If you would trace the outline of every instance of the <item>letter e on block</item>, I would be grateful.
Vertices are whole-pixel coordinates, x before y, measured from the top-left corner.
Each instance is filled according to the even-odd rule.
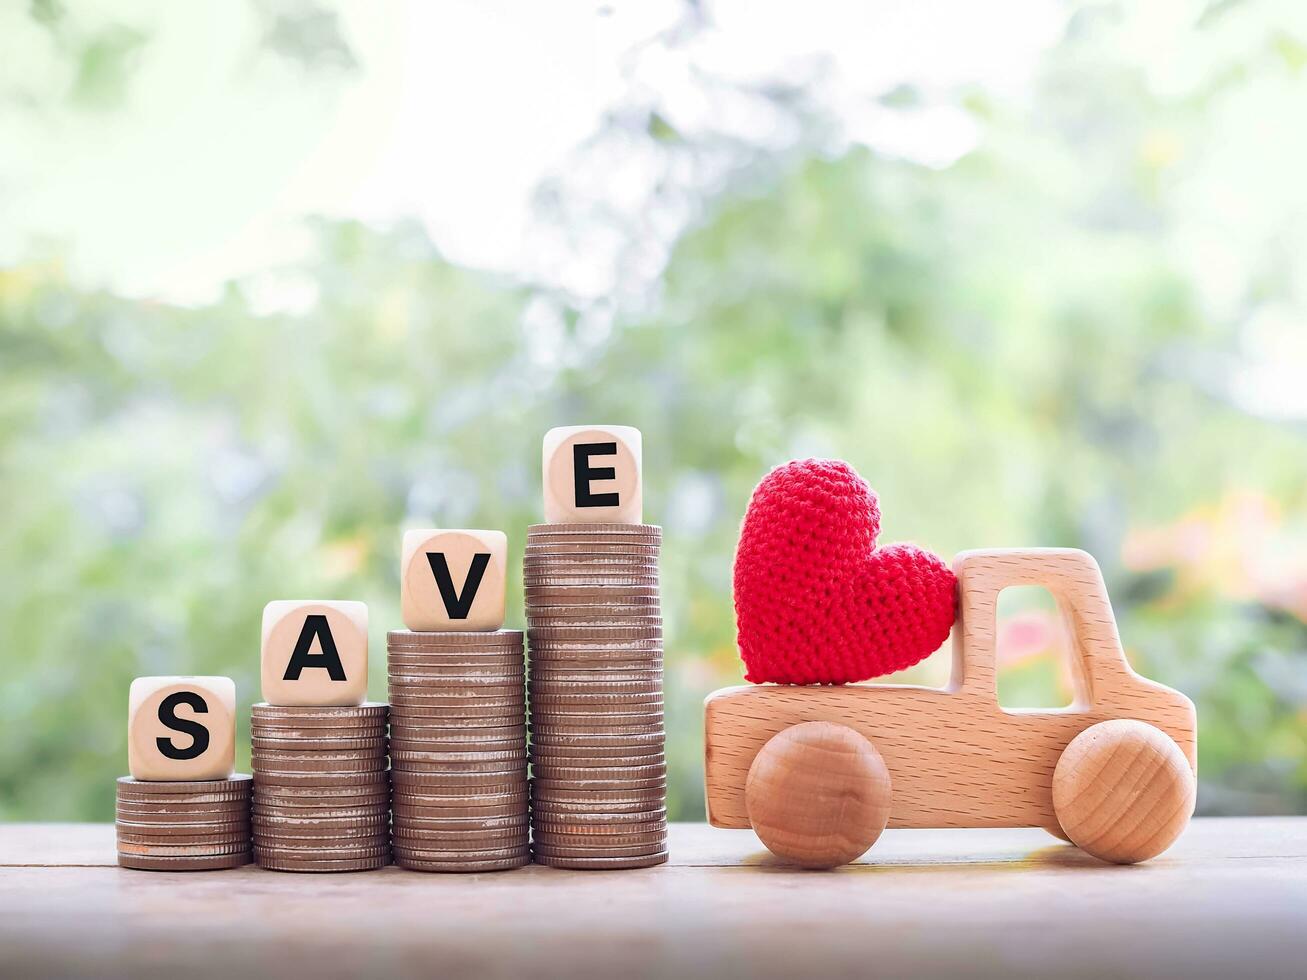
[[[129,695],[128,748],[129,772],[135,779],[147,781],[178,781],[227,779],[233,772],[235,737],[235,684],[231,678],[217,676],[158,676],[137,678],[132,682]]]
[[[642,443],[640,431],[632,427],[591,425],[553,428],[545,435],[543,446],[544,517],[547,523],[581,523],[592,522],[642,524]]]
[[[405,531],[402,544],[401,575],[401,615],[405,625],[413,631],[493,631],[502,627],[505,615],[507,537],[503,532],[491,530],[457,529],[420,529]]]
[[[368,672],[368,613],[366,603],[354,601],[313,600],[277,600],[265,605],[262,624],[261,671],[263,699],[270,704],[290,706],[340,706],[361,704],[366,700]]]

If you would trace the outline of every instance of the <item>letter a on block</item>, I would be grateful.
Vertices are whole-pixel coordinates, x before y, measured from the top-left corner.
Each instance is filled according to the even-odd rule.
[[[543,445],[544,520],[549,523],[585,523],[589,522],[638,524],[642,522],[642,443],[640,431],[630,426],[592,426],[555,427],[546,434]]]
[[[413,631],[492,631],[502,627],[505,615],[507,536],[501,531],[462,529],[455,530],[421,529],[404,532],[401,567],[401,615],[406,626]]]
[[[270,704],[338,706],[359,704],[366,700],[368,665],[368,614],[366,604],[358,601],[296,600],[279,600],[268,603],[264,610],[262,629],[261,676],[263,699]]]
[[[153,781],[176,781],[224,779],[232,774],[234,763],[235,727],[235,684],[230,678],[211,676],[139,677],[132,682],[129,695],[128,740],[129,771],[135,779]]]

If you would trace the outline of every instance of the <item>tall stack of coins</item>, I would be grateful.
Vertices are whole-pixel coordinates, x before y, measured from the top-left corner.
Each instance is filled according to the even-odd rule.
[[[662,638],[657,564],[662,531],[657,526],[611,523],[555,523],[529,527],[524,570],[530,656],[529,673],[533,852],[537,863],[568,868],[640,868],[662,863],[667,860],[666,783],[662,681]]]
[[[118,864],[128,869],[181,871],[232,868],[251,862],[250,813],[250,775],[237,774],[224,779],[189,781],[141,781],[128,776],[118,778],[116,817]]]
[[[390,777],[387,768],[387,705],[375,703],[346,706],[279,706],[262,703],[253,705],[251,722],[254,781],[252,820],[255,859],[259,866],[270,870],[316,872],[371,870],[389,864]]]
[[[391,705],[391,754],[394,784],[393,843],[396,863],[408,869],[443,872],[493,871],[520,867],[530,862],[524,686],[524,640],[521,631],[447,632],[398,630],[388,633],[388,670]]]

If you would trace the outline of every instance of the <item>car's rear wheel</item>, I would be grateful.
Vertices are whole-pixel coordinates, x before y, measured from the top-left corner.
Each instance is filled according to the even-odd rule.
[[[768,741],[753,760],[746,783],[746,805],[752,826],[764,844],[779,857],[806,868],[830,868],[853,861],[871,847],[888,823],[891,794],[890,775],[879,753],[867,739],[849,727],[829,722],[806,722],[783,730]]]
[[[1097,723],[1076,736],[1063,751],[1053,775],[1053,801],[1057,821],[1073,843],[1101,860],[1126,864],[1146,860],[1160,854],[1174,842],[1186,826],[1194,809],[1196,782],[1191,767],[1176,742],[1160,730],[1141,721],[1120,719]]]

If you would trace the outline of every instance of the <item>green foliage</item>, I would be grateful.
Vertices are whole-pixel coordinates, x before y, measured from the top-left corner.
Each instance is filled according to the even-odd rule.
[[[676,239],[653,305],[605,320],[603,307],[450,265],[417,229],[317,223],[315,257],[285,273],[315,298],[306,314],[259,315],[240,280],[215,304],[187,310],[80,288],[52,261],[0,270],[0,652],[7,737],[0,745],[0,818],[108,819],[113,777],[124,770],[126,686],[137,674],[230,673],[245,704],[258,698],[258,617],[266,600],[299,595],[364,599],[374,622],[372,696],[384,696],[383,630],[398,623],[398,542],[405,525],[504,527],[516,562],[528,524],[540,518],[538,445],[548,426],[592,420],[635,424],[645,431],[648,517],[666,526],[667,711],[673,817],[701,816],[701,697],[739,679],[729,585],[733,540],[751,488],[769,466],[803,454],[847,457],[881,493],[885,540],[913,539],[946,555],[965,547],[1036,544],[1085,546],[1102,562],[1130,655],[1145,673],[1185,690],[1199,703],[1201,806],[1206,812],[1307,811],[1307,603],[1307,565],[1270,562],[1276,542],[1302,540],[1307,518],[1307,450],[1301,426],[1267,419],[1233,397],[1250,312],[1278,305],[1300,313],[1304,274],[1281,250],[1302,233],[1273,207],[1241,230],[1252,245],[1218,268],[1237,283],[1220,304],[1190,253],[1201,204],[1227,179],[1214,126],[1253,84],[1269,104],[1301,99],[1300,38],[1289,30],[1225,31],[1234,12],[1200,29],[1219,52],[1193,90],[1162,96],[1117,44],[1116,21],[1087,8],[1037,79],[1028,106],[964,96],[984,131],[977,150],[939,170],[854,148],[830,154],[804,145],[780,159],[754,160],[701,199],[698,219]],[[671,155],[697,152],[696,134],[656,111],[630,136]],[[1056,671],[1025,664],[1020,695],[1058,700]],[[1271,515],[1260,537],[1227,514],[1251,494]],[[324,60],[344,66],[328,18],[307,11]],[[904,87],[883,100],[892,111],[915,112],[926,95]],[[127,62],[133,45],[121,45],[75,77]],[[278,23],[268,44],[307,40],[289,23]],[[1188,526],[1200,531],[1201,555],[1173,543]],[[939,680],[946,652],[908,676]],[[520,589],[510,585],[510,623],[521,625]],[[1235,37],[1257,36],[1255,51],[1226,52]],[[56,5],[36,6],[45,22],[61,24]]]

